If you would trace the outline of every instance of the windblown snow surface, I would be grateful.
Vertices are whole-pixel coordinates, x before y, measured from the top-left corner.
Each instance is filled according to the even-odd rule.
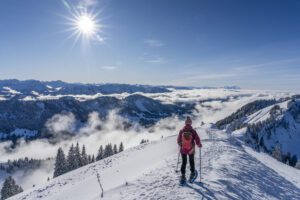
[[[241,135],[233,135],[207,127],[200,127],[196,129],[202,139],[203,147],[201,151],[202,159],[202,184],[198,180],[193,184],[189,184],[183,187],[179,186],[179,178],[180,174],[175,172],[178,155],[178,148],[176,142],[176,136],[172,136],[164,138],[162,140],[140,145],[108,158],[78,169],[54,179],[45,184],[28,190],[18,195],[10,198],[16,200],[29,200],[38,199],[61,200],[97,200],[102,199],[108,200],[119,199],[125,200],[140,199],[189,199],[187,200],[197,199],[299,199],[300,195],[300,171],[279,162],[265,154],[256,152],[244,145]],[[101,191],[98,183],[96,174],[98,171],[104,191],[103,198],[101,198]],[[197,169],[199,170],[200,153],[197,151],[195,159]]]

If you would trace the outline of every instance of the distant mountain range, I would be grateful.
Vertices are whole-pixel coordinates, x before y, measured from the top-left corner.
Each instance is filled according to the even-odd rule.
[[[187,90],[196,89],[196,87],[166,86],[135,85],[125,84],[94,84],[68,83],[60,81],[49,81],[27,80],[21,81],[14,78],[9,80],[0,80],[0,140],[11,140],[15,141],[19,138],[33,139],[38,138],[51,137],[51,133],[45,127],[46,122],[56,114],[67,113],[73,113],[79,124],[83,124],[87,122],[88,116],[91,112],[98,112],[101,118],[105,118],[110,111],[116,110],[118,115],[123,116],[129,123],[138,123],[144,126],[150,126],[161,119],[175,115],[181,116],[192,113],[195,108],[194,104],[186,102],[180,102],[173,104],[167,104],[151,98],[141,95],[148,93],[169,93],[175,90]],[[222,87],[225,89],[236,90],[240,88],[233,86],[231,87]],[[121,98],[117,98],[116,95],[125,93]],[[200,89],[215,89],[212,87],[203,87]],[[82,96],[83,100],[78,98]]]
[[[138,92],[147,93],[158,93],[171,92],[167,88],[159,86],[140,85],[118,84],[92,84],[72,83],[68,83],[60,81],[46,81],[30,80],[20,81],[16,79],[12,79],[8,80],[0,80],[0,95],[8,96],[15,95],[20,95],[24,96],[29,95],[36,95],[40,94],[47,95],[67,95],[65,94],[74,95],[82,94],[89,95],[93,95],[98,93],[107,94],[132,93]]]
[[[81,101],[77,100],[73,97],[64,97],[57,99],[51,100],[22,101],[17,99],[13,99],[6,101],[0,101],[0,139],[5,140],[14,140],[21,137],[32,139],[42,137],[47,137],[52,136],[45,127],[46,121],[56,114],[67,113],[73,113],[80,124],[88,121],[88,115],[92,112],[98,112],[102,118],[105,118],[110,111],[116,110],[119,115],[124,117],[130,122],[136,122],[142,125],[147,126],[153,124],[163,118],[175,115],[181,115],[192,112],[193,106],[167,104],[163,104],[159,101],[137,94],[133,94],[121,99],[109,96],[103,96],[91,100]]]
[[[71,83],[67,83],[59,80],[57,81],[49,81],[27,80],[22,81],[15,79],[10,79],[8,80],[0,80],[0,99],[6,99],[14,97],[23,98],[27,96],[34,97],[40,95],[53,95],[51,96],[60,95],[94,95],[100,93],[106,95],[111,94],[115,94],[128,93],[130,94],[138,92],[145,93],[160,93],[171,92],[172,89],[182,89],[186,90],[193,89],[213,89],[217,87],[196,87],[174,86],[158,86],[142,85],[134,84],[136,85],[126,84],[109,83],[101,84],[93,84]],[[228,89],[237,90],[241,88],[235,86],[225,86],[224,89]]]

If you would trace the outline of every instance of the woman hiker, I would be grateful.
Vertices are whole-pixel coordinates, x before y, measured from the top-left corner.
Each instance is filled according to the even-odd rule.
[[[186,178],[185,173],[186,171],[187,157],[189,157],[190,170],[191,170],[190,178],[189,180],[191,183],[194,182],[197,177],[197,172],[195,169],[194,154],[195,156],[195,145],[197,145],[201,149],[202,145],[199,137],[197,133],[192,127],[192,121],[190,117],[187,117],[185,121],[185,125],[180,131],[177,140],[177,142],[180,147],[180,151],[182,159],[181,172],[181,178],[180,183],[183,184],[186,182]]]

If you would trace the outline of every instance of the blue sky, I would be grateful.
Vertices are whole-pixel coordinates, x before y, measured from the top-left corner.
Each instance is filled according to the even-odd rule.
[[[0,7],[0,79],[16,78],[21,79],[60,80],[71,82],[97,83],[110,82],[122,83],[186,85],[193,86],[213,86],[236,85],[244,88],[261,89],[300,90],[300,1],[294,0],[218,0],[99,0],[2,0]],[[75,37],[70,37],[73,32],[68,30],[70,26],[67,19],[72,17],[72,13],[83,7],[90,13],[100,12],[96,19],[101,26],[98,34],[104,41],[99,42],[92,39],[75,41]]]

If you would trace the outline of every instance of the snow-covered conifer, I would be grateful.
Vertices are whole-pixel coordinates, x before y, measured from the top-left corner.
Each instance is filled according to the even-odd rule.
[[[273,149],[272,154],[272,156],[278,160],[278,161],[282,161],[282,157],[281,150],[279,145],[278,145]]]
[[[124,150],[124,146],[122,141],[119,146],[119,152],[122,152]]]
[[[103,146],[101,145],[98,151],[98,153],[96,157],[96,159],[97,161],[103,159],[104,157],[104,155]]]
[[[81,161],[80,159],[81,163],[80,166],[84,166],[88,164],[89,163],[87,153],[86,155],[86,150],[84,145],[83,144],[81,156]]]
[[[10,176],[7,178],[6,178],[3,184],[3,186],[1,190],[1,200],[3,200],[15,195],[21,192],[23,192],[23,189],[15,183],[15,180]]]
[[[81,162],[81,156],[80,149],[78,141],[74,150],[74,160],[75,158],[74,163],[75,169],[79,168],[81,165],[82,167]]]
[[[74,163],[75,157],[74,150],[74,146],[73,143],[69,149],[67,160],[68,168],[67,166],[67,171],[70,171],[76,169],[76,167]]]
[[[62,149],[63,148],[59,148],[57,152],[55,163],[55,165],[53,177],[54,178],[63,174],[67,172],[67,163],[65,157],[65,155]]]
[[[118,153],[118,149],[116,144],[114,144],[113,149],[113,153],[116,154]]]

